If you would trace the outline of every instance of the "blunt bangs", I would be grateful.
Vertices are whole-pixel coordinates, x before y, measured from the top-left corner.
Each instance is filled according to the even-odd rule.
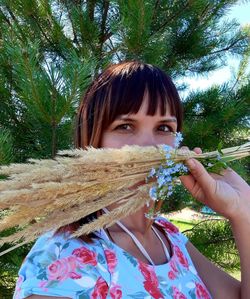
[[[170,108],[170,114],[176,117],[179,129],[182,127],[182,118],[181,116],[182,112],[181,101],[174,85],[169,77],[162,71],[156,67],[135,62],[133,63],[128,63],[128,67],[125,63],[125,67],[119,72],[115,71],[109,75],[109,87],[110,91],[105,102],[107,103],[103,125],[105,130],[118,116],[125,114],[136,114],[140,108],[147,95],[148,105],[147,115],[155,115],[155,114],[159,106],[161,115],[164,115]]]

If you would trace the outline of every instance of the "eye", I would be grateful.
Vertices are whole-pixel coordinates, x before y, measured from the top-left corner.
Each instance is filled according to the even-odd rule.
[[[114,130],[116,130],[127,131],[132,129],[132,125],[127,123],[123,123],[125,124],[121,124],[115,127]]]
[[[159,131],[166,132],[173,132],[173,130],[170,126],[163,124],[159,126],[158,129]]]

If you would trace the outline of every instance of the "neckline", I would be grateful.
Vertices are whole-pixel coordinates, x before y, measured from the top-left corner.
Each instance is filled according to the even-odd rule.
[[[103,238],[101,235],[101,238],[104,242],[113,244],[112,245],[112,247],[116,247],[117,248],[119,252],[124,252],[128,257],[129,255],[132,259],[136,260],[136,262],[144,265],[147,267],[154,268],[152,269],[157,268],[164,267],[170,265],[175,255],[175,252],[174,247],[172,243],[170,234],[169,234],[164,226],[160,223],[161,222],[156,221],[160,219],[155,219],[154,224],[156,224],[162,228],[164,232],[164,235],[169,243],[171,252],[170,259],[166,262],[162,264],[156,264],[152,265],[146,262],[145,262],[138,258],[134,256],[130,253],[115,243],[109,239]]]

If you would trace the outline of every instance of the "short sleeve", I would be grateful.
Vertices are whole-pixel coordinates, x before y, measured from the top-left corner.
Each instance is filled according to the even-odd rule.
[[[170,234],[172,238],[174,238],[177,242],[183,244],[184,246],[188,242],[188,238],[182,233],[179,230],[171,221],[164,217],[157,217],[156,222],[157,223],[162,226],[165,231],[169,234]]]
[[[19,271],[19,276],[16,284],[16,288],[13,299],[22,299],[32,295],[56,296],[67,297],[74,299],[85,298],[91,298],[91,293],[96,292],[96,287],[101,281],[103,285],[106,285],[104,281],[96,267],[98,258],[97,254],[94,249],[90,244],[84,243],[76,239],[68,239],[62,235],[54,236],[51,232],[39,238],[25,259]]]

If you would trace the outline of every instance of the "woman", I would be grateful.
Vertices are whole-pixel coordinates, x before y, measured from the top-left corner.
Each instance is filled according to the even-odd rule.
[[[246,182],[231,169],[224,170],[223,176],[209,174],[197,160],[191,158],[186,162],[191,174],[181,177],[181,181],[193,196],[230,220],[240,255],[242,270],[242,281],[239,282],[208,261],[168,220],[158,217],[148,230],[150,220],[144,217],[150,207],[146,206],[132,215],[125,218],[108,228],[78,239],[69,239],[69,232],[103,213],[107,213],[116,206],[110,206],[54,233],[49,233],[39,238],[24,262],[20,270],[14,298],[44,299],[53,298],[171,298],[216,298],[221,299],[250,298],[250,197],[250,188]],[[137,62],[125,62],[108,68],[92,83],[79,107],[76,130],[76,147],[86,148],[86,146],[119,148],[126,144],[144,146],[162,144],[174,145],[175,132],[182,130],[182,111],[179,96],[170,78],[158,68]],[[200,153],[201,149],[195,148],[196,153]]]

